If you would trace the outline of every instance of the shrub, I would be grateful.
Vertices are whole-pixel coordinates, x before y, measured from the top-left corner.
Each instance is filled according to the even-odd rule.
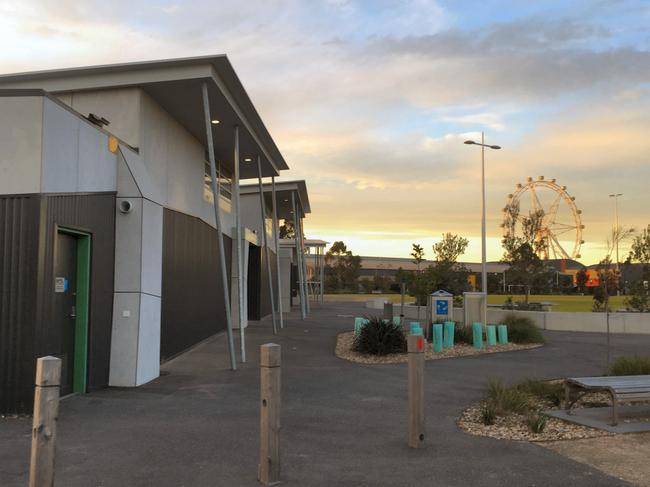
[[[403,353],[407,351],[407,345],[406,338],[400,326],[389,323],[384,323],[382,319],[378,317],[369,317],[368,322],[361,330],[355,339],[353,348],[356,352],[374,355],[384,355],[394,353]]]
[[[519,390],[517,387],[507,387],[499,380],[491,379],[488,383],[486,398],[487,402],[491,402],[497,415],[504,415],[508,413],[514,413],[521,414],[527,411],[530,407],[530,402],[528,394]]]
[[[537,434],[542,433],[546,426],[547,420],[546,416],[540,413],[530,413],[527,418],[527,424],[531,432]]]
[[[564,389],[562,383],[558,382],[552,382],[536,379],[527,379],[516,386],[518,390],[525,393],[550,403],[556,406],[560,406],[564,396]]]
[[[497,414],[496,413],[496,409],[494,405],[491,401],[487,401],[483,403],[480,413],[481,422],[485,425],[494,425]]]
[[[610,367],[608,371],[608,375],[616,376],[629,375],[650,375],[650,356],[641,357],[643,356],[634,356],[632,357],[621,357],[614,361],[614,362]]]
[[[545,341],[543,336],[540,330],[529,317],[517,316],[513,314],[510,314],[505,317],[504,322],[507,326],[508,330],[508,337],[511,342],[518,343],[544,343]]]
[[[463,325],[457,323],[455,327],[454,334],[454,343],[462,343],[472,345],[473,343],[473,332],[471,327]]]

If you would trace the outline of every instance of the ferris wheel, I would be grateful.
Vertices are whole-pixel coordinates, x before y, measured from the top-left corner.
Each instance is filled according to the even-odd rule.
[[[539,256],[544,259],[580,259],[580,248],[583,243],[582,234],[584,226],[581,222],[581,211],[575,203],[575,197],[570,196],[566,187],[556,183],[556,179],[546,180],[540,175],[536,181],[530,176],[525,184],[517,183],[515,192],[508,195],[507,203],[503,209],[504,219],[501,225],[504,237],[521,235],[523,222],[535,215],[538,220],[534,237],[536,242]]]

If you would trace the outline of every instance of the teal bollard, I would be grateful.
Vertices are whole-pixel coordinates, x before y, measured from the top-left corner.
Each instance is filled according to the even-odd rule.
[[[411,330],[411,334],[414,335],[419,336],[423,336],[423,330],[422,328],[418,326],[419,327],[413,327]]]
[[[455,323],[451,321],[444,322],[444,329],[443,348],[453,348],[454,344]]]
[[[392,321],[395,326],[401,326],[401,317],[399,316],[394,316]]]
[[[478,323],[473,323],[472,327],[473,331],[473,345],[474,347],[479,349],[483,348],[483,335],[482,324],[477,322]]]
[[[358,318],[355,318],[354,328],[354,332],[355,336],[359,334],[364,325],[368,323],[368,319],[364,318],[356,317]]]
[[[508,335],[507,326],[503,324],[499,324],[501,325],[498,325],[498,340],[500,344],[507,344],[508,342]]]
[[[433,324],[433,350],[437,353],[442,352],[443,348],[443,324]]]
[[[497,342],[496,330],[496,326],[494,325],[488,325],[487,328],[487,342],[488,346],[495,346]]]
[[[422,328],[421,327],[419,322],[410,322],[409,325],[411,334],[412,334],[414,329],[418,328]]]

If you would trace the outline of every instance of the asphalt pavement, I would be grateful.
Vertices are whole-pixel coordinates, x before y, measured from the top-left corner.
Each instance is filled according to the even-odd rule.
[[[407,447],[406,365],[358,365],[334,357],[336,334],[353,328],[353,318],[367,313],[355,303],[326,303],[323,307],[313,306],[312,315],[303,322],[295,311],[285,321],[285,328],[273,337],[270,319],[252,323],[247,330],[248,361],[235,372],[229,370],[225,335],[216,336],[164,365],[161,377],[139,388],[113,388],[67,398],[61,402],[57,442],[56,485],[69,487],[114,486],[256,486],[259,455],[259,345],[274,341],[282,346],[282,484],[294,486],[590,486],[621,486],[629,484],[535,444],[469,436],[457,428],[456,419],[468,404],[480,398],[489,377],[512,383],[528,377],[551,378],[602,374],[607,357],[604,334],[545,332],[549,344],[539,349],[426,362],[425,376],[427,429],[426,448],[415,450]],[[25,486],[28,478],[31,418],[0,418],[0,487]],[[615,336],[612,340],[613,355],[648,354],[650,336]]]

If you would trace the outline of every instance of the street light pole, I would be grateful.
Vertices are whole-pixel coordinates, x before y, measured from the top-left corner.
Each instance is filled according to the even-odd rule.
[[[485,155],[484,132],[481,132],[481,158],[482,180],[482,285],[481,290],[485,295],[485,299],[487,302],[487,282],[486,259],[486,209],[485,186]],[[487,325],[487,321],[483,324]]]
[[[621,193],[616,193],[608,195],[610,198],[614,198],[615,202],[615,228],[613,236],[615,238],[616,258],[616,270],[619,271],[619,248],[620,232],[618,210],[618,198],[624,194]]]
[[[465,141],[464,143],[470,145],[481,145],[481,169],[482,191],[482,284],[481,289],[485,296],[483,310],[483,317],[484,325],[487,325],[487,281],[486,258],[486,209],[485,186],[485,147],[497,150],[501,149],[501,147],[497,145],[486,145],[484,139],[484,132],[481,132],[481,141],[480,143],[470,140]]]

